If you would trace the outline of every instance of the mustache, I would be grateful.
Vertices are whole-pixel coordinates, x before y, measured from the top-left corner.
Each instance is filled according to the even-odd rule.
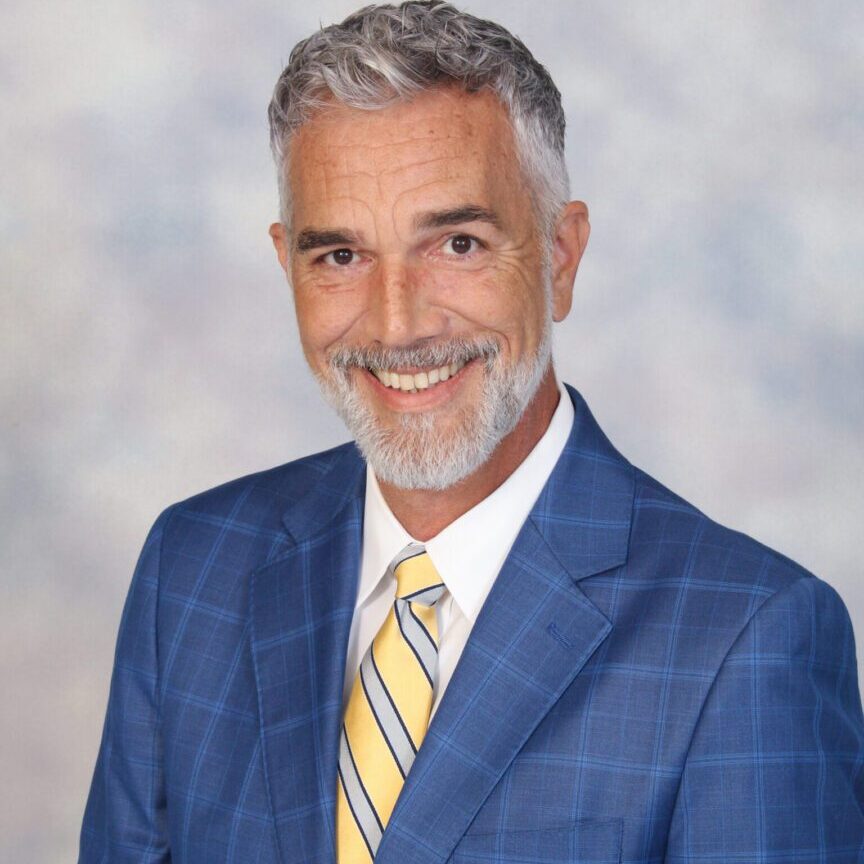
[[[491,366],[501,349],[497,341],[491,337],[479,337],[472,339],[453,339],[446,342],[424,343],[401,347],[359,346],[341,346],[330,353],[328,361],[332,369],[343,370],[353,367],[360,367],[368,369],[392,369],[408,367],[435,367],[456,362],[466,363],[479,358],[486,361],[487,366]]]

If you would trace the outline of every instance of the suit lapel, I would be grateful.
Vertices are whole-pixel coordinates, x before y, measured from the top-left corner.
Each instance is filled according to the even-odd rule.
[[[577,412],[573,429],[561,458],[519,535],[483,607],[406,782],[376,856],[376,863],[445,862],[500,778],[533,731],[610,632],[611,624],[581,591],[577,580],[625,563],[633,503],[633,469],[605,438],[578,392],[569,391]]]
[[[333,861],[334,811],[337,753],[347,643],[354,609],[362,532],[364,465],[352,448],[346,448],[332,467],[284,517],[295,545],[286,555],[258,570],[253,576],[251,605],[253,658],[257,684],[263,756],[268,789],[283,864]]]

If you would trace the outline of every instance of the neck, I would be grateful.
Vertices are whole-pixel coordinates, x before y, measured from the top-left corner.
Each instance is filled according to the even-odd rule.
[[[559,394],[551,363],[537,391],[515,427],[500,443],[488,460],[472,474],[445,490],[404,489],[380,482],[382,495],[396,518],[413,538],[424,542],[434,537],[450,524],[493,492],[508,478],[525,459],[546,431],[557,406]]]

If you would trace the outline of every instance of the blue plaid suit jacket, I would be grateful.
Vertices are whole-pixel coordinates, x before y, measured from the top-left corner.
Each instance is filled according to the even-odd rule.
[[[493,586],[406,783],[375,859],[388,864],[507,862],[864,862],[864,732],[851,624],[837,593],[796,564],[743,535],[721,527],[622,458],[603,435],[581,397],[571,390],[577,417],[568,444]],[[144,546],[122,619],[105,729],[82,829],[80,862],[291,863],[333,862],[334,807],[343,675],[359,567],[365,467],[352,444],[213,489],[165,511]]]

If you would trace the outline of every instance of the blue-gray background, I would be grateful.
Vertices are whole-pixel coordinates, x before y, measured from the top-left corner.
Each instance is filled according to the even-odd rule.
[[[264,113],[270,90],[295,40],[351,11],[352,2],[133,2],[129,0],[11,0],[0,23],[0,158],[2,473],[2,589],[0,741],[3,768],[0,855],[3,861],[71,861],[101,727],[117,623],[135,558],[149,524],[166,504],[222,481],[337,443],[347,436],[322,402],[302,363],[290,299],[265,233],[277,210]],[[465,8],[501,21],[521,36],[551,71],[564,95],[573,193],[590,204],[594,233],[579,274],[573,315],[556,333],[560,372],[584,392],[602,425],[624,455],[715,517],[787,553],[837,587],[864,639],[864,591],[861,580],[864,331],[862,205],[864,7],[855,2],[714,2],[710,0],[536,3],[465,0]]]

